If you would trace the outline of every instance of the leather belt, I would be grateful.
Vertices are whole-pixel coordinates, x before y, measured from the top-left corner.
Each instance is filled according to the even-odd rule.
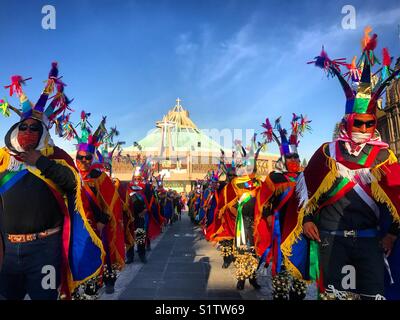
[[[62,227],[61,226],[50,229],[41,232],[29,234],[7,234],[8,240],[12,243],[21,243],[30,242],[38,239],[42,239],[57,233],[61,231]]]

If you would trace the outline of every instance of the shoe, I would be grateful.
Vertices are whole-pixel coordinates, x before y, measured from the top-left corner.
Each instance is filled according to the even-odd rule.
[[[222,266],[223,269],[227,269],[230,265],[231,264],[233,259],[232,260],[232,256],[226,256],[228,257],[224,257],[224,262]]]
[[[256,278],[254,277],[249,279],[249,283],[254,287],[254,289],[258,290],[262,288],[261,287],[257,282]]]
[[[140,258],[141,262],[145,264],[146,262],[147,264],[147,260],[145,256],[140,256]]]
[[[237,288],[238,290],[242,290],[244,289],[245,281],[246,280],[238,280],[237,284]]]

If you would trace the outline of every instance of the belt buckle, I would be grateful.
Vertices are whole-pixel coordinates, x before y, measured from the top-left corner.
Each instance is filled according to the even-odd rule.
[[[354,230],[345,230],[344,233],[344,237],[356,237],[356,231]]]

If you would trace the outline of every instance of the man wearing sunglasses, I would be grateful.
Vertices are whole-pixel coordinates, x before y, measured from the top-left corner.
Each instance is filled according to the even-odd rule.
[[[52,190],[55,186],[63,194],[73,194],[76,186],[75,177],[71,169],[56,162],[55,159],[64,159],[73,167],[73,161],[64,151],[56,147],[51,139],[47,128],[40,118],[28,117],[12,126],[5,137],[6,153],[2,155],[3,160],[8,166],[0,175],[2,186],[0,212],[2,231],[5,236],[5,254],[4,263],[0,276],[0,292],[6,299],[19,300],[24,298],[27,293],[32,300],[39,299],[49,300],[58,298],[58,286],[60,282],[61,248],[61,238],[64,215]],[[53,266],[55,271],[55,285],[50,289],[42,286],[43,270],[44,266]],[[49,187],[47,181],[51,182],[54,187]]]
[[[317,66],[323,66],[330,73],[338,78],[346,96],[345,114],[340,125],[338,137],[332,142],[323,144],[311,158],[308,165],[299,178],[296,186],[298,206],[293,206],[284,227],[282,249],[286,256],[285,264],[293,274],[317,281],[320,289],[330,297],[341,299],[380,299],[384,296],[390,298],[391,284],[385,287],[385,278],[390,279],[398,274],[399,262],[395,263],[399,252],[399,244],[397,240],[400,230],[399,226],[400,194],[400,167],[395,156],[386,143],[382,141],[376,127],[377,102],[387,85],[393,80],[400,70],[392,71],[388,74],[371,72],[373,65],[370,57],[374,55],[371,49],[366,47],[363,51],[362,60],[355,73],[347,80],[333,61],[328,59],[325,51],[314,61]],[[308,270],[301,266],[299,256],[307,257]],[[390,69],[390,56],[385,59],[386,67]],[[374,86],[372,82],[373,76],[377,76],[378,84]],[[309,244],[303,246],[304,240]],[[308,254],[304,254],[305,247]]]
[[[285,288],[281,285],[275,286],[279,278],[285,277],[286,273],[283,273],[282,262],[282,255],[280,251],[282,230],[286,216],[288,213],[288,207],[290,200],[295,193],[296,182],[301,170],[300,159],[298,152],[299,137],[302,136],[305,130],[311,128],[300,125],[310,123],[305,117],[294,114],[290,124],[292,131],[288,139],[287,134],[287,130],[282,128],[280,122],[281,116],[275,122],[275,127],[279,133],[279,137],[271,132],[270,140],[274,140],[278,145],[281,156],[276,163],[274,169],[266,178],[273,186],[273,194],[266,203],[263,209],[263,215],[266,219],[267,225],[270,231],[272,241],[269,244],[262,256],[260,266],[260,272],[265,272],[264,268],[270,268],[273,279],[272,284],[273,296],[276,298],[282,298],[282,290],[290,290],[294,294],[292,286]],[[267,123],[264,127],[268,127]]]
[[[123,221],[122,210],[123,205],[119,193],[110,177],[104,171],[104,165],[94,160],[94,155],[96,151],[96,147],[101,143],[100,136],[97,136],[98,130],[94,134],[90,134],[87,142],[82,142],[78,145],[78,149],[76,157],[76,164],[83,181],[83,185],[89,200],[97,227],[97,232],[102,240],[106,255],[103,278],[106,288],[106,293],[110,294],[114,292],[114,287],[116,280],[116,272],[122,270],[125,264],[125,254]],[[85,294],[86,299],[95,299],[99,288],[95,279],[86,283]]]

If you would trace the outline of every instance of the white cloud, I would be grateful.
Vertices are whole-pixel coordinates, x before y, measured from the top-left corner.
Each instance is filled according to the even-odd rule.
[[[383,11],[378,12],[374,10],[373,12],[369,11],[366,13],[362,13],[357,16],[357,26],[363,26],[370,25],[375,27],[380,26],[388,26],[393,25],[395,26],[400,23],[400,8],[396,8],[394,9],[390,9]],[[356,9],[357,11],[357,6]]]

